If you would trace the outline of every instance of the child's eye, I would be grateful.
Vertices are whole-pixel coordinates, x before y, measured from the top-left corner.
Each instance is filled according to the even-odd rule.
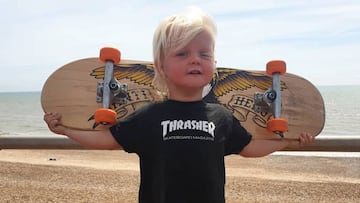
[[[187,53],[185,52],[178,52],[176,55],[176,56],[183,57],[187,55]]]
[[[204,52],[199,55],[202,57],[206,58],[210,58],[213,56],[208,52]]]

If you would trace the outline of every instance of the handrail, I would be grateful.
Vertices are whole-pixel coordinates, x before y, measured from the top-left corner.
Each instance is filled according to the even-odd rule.
[[[5,137],[0,136],[0,149],[90,149],[85,147],[84,147],[73,141],[65,137],[11,137],[7,136]],[[344,152],[360,152],[360,137],[352,136],[323,136],[321,137],[317,137],[313,145],[308,146],[298,149],[291,148],[287,148],[281,151],[321,151]]]

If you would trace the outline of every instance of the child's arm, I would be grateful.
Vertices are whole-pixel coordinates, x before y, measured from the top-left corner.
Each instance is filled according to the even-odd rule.
[[[293,147],[298,148],[309,145],[310,144],[314,142],[315,137],[308,133],[302,133],[300,136],[299,140],[251,140],[249,144],[240,152],[240,156],[241,155],[245,157],[260,157],[265,156],[271,153],[285,148],[286,147]]]
[[[61,115],[57,113],[47,113],[44,115],[44,119],[48,126],[51,131],[57,134],[65,135],[66,136],[84,146],[97,149],[121,149],[121,147],[113,137],[111,134],[110,130],[98,131],[86,131],[71,129],[66,127],[62,125],[61,120]]]

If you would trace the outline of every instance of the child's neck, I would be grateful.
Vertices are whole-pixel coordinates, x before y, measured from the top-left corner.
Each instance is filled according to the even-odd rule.
[[[189,102],[198,101],[202,100],[202,91],[200,92],[189,91],[185,92],[177,91],[174,93],[169,92],[168,99],[178,101],[185,102]]]

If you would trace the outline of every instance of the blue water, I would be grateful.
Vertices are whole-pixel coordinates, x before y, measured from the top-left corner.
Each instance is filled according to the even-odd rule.
[[[27,92],[23,93],[0,93],[0,135],[21,136],[45,136],[52,135],[43,120],[43,113],[40,102],[40,92]],[[320,136],[360,136],[360,86],[320,86],[319,89],[325,101],[326,115],[326,123],[323,131]]]
[[[46,125],[43,121],[43,113],[40,102],[40,92],[28,92],[24,93],[0,93],[0,135],[29,136],[34,136],[51,135]]]
[[[324,86],[319,88],[325,102],[326,116],[326,120],[325,127],[321,135],[330,135],[343,136],[347,135],[354,136],[360,136],[360,86]]]

